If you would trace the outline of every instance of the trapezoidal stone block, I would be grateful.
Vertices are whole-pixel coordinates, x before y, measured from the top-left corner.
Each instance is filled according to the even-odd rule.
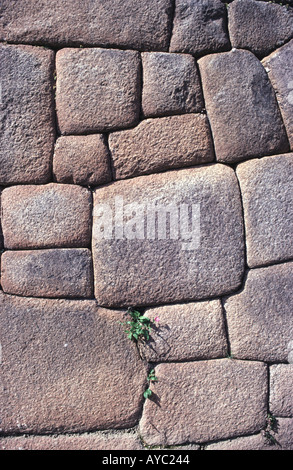
[[[241,284],[244,268],[243,231],[241,205],[238,184],[234,171],[226,166],[216,164],[204,167],[168,172],[163,174],[143,176],[133,179],[115,182],[109,185],[96,189],[94,194],[93,235],[92,247],[93,251],[95,286],[95,296],[101,306],[129,306],[152,305],[211,298],[237,289]]]
[[[185,54],[172,54],[161,52],[142,53],[143,80],[142,103],[142,111],[145,117],[153,117],[176,114],[198,112],[202,111],[203,105],[203,100],[198,69],[195,59],[191,55]]]
[[[139,344],[141,355],[149,362],[164,362],[205,359],[217,358],[227,356],[227,344],[223,314],[221,304],[219,300],[206,301],[155,307],[145,310],[144,315],[152,320],[157,326],[152,330],[150,340],[146,342]],[[158,323],[153,320],[158,318]]]
[[[198,57],[210,53],[225,51],[230,49],[230,43],[227,28],[227,14],[225,5],[219,0],[176,0],[174,23],[172,33],[170,48],[170,52],[179,52],[190,53]]]
[[[263,57],[282,45],[293,37],[293,11],[285,6],[274,3],[264,1],[244,0],[234,0],[228,8],[229,22],[229,33],[231,41],[233,47],[240,49],[248,49],[259,57]]]
[[[293,154],[282,155],[250,160],[239,164],[236,171],[240,184],[243,202],[247,253],[247,260],[249,267],[254,267],[292,259],[293,255],[292,239],[293,235]]]
[[[125,318],[123,313],[99,308],[94,300],[62,300],[22,298],[1,293],[0,299],[1,309],[0,317],[2,354],[0,399],[1,411],[1,434],[42,434],[58,432],[80,432],[101,429],[128,428],[133,427],[138,421],[146,378],[146,369],[140,358],[134,343],[128,340],[119,321]]]
[[[185,114],[187,115],[165,117],[161,118],[143,120],[139,125],[132,129],[112,133],[109,137],[109,144],[113,166],[113,173],[114,179],[121,179],[158,172],[169,169],[190,166],[214,161],[214,153],[210,130],[207,118],[201,114]]]
[[[145,442],[149,445],[170,445],[188,442],[206,442],[256,432],[262,429],[265,425],[267,413],[267,367],[263,363],[248,361],[239,361],[228,359],[215,359],[217,360],[162,364],[154,368],[157,381],[151,384],[153,398],[145,402],[142,418],[140,422],[140,432]]]
[[[133,126],[139,121],[141,87],[140,82],[140,57],[138,52],[134,51],[95,48],[83,49],[66,48],[57,52],[56,61],[57,80],[56,85],[56,101],[58,125],[62,134],[82,134],[96,132],[103,132]]]
[[[134,0],[111,0],[111,2],[103,0],[95,0],[88,2],[72,0],[59,1],[55,0],[50,2],[35,0],[18,0],[14,2],[2,0],[0,10],[0,41],[23,42],[34,44],[61,46],[75,45],[74,46],[86,45],[127,47],[142,50],[168,50],[172,9],[172,0],[149,0],[145,2]]]
[[[286,128],[291,150],[293,150],[293,69],[292,65],[293,61],[293,39],[290,42],[268,56],[262,62],[268,74],[270,80],[276,93],[276,95],[283,119]]]
[[[51,163],[53,152],[55,134],[53,88],[54,52],[43,48],[29,46],[0,44],[1,81],[0,86],[1,93],[0,102],[1,118],[0,147],[0,185],[8,184],[29,183],[37,184],[49,182],[51,175]]]
[[[91,194],[89,190],[79,186],[52,183],[45,185],[29,185],[13,186],[2,191],[2,224],[5,249],[61,248],[66,247],[71,248],[88,247],[91,239],[91,213],[92,209]]]
[[[4,292],[11,294],[36,297],[60,298],[89,298],[93,296],[92,281],[92,262],[90,249],[85,248],[79,249],[57,249],[41,250],[5,251],[1,257],[1,285]]]
[[[230,163],[246,159],[285,152],[289,151],[289,144],[273,88],[261,63],[251,52],[242,50],[232,50],[231,52],[209,55],[198,61],[202,79],[203,89],[207,113],[210,121],[215,147],[216,157],[218,161]]]
[[[289,353],[288,348],[293,339],[293,315],[292,310],[293,262],[288,263],[250,270],[242,291],[225,299],[224,306],[226,313],[231,350],[233,357],[241,359],[257,360],[271,362],[287,362]]]
[[[101,134],[82,136],[61,136],[57,141],[55,147],[53,163],[53,172],[55,180],[60,183],[85,185],[90,186],[104,184],[111,181],[111,173],[109,157],[109,152],[106,144],[105,137]]]
[[[271,413],[275,416],[282,417],[293,417],[293,397],[292,393],[293,387],[293,364],[278,364],[270,366],[270,409]]]

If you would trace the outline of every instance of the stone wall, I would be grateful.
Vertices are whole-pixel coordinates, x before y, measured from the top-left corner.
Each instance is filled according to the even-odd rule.
[[[293,117],[293,6],[254,0],[235,0],[226,5],[219,0],[55,0],[2,0],[0,8],[1,128],[0,170],[1,202],[0,384],[0,449],[121,449],[175,448],[200,450],[229,449],[293,449]],[[127,337],[133,311],[150,320],[150,337]]]

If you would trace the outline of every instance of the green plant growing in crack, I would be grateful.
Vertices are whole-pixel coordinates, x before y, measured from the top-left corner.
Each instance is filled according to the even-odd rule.
[[[147,380],[149,384],[148,388],[145,391],[143,395],[145,399],[149,399],[152,394],[152,390],[150,388],[150,384],[154,382],[157,382],[158,380],[155,374],[155,370],[153,368],[149,373]]]
[[[280,445],[276,439],[273,435],[272,432],[277,432],[278,428],[278,423],[277,418],[270,413],[268,413],[266,423],[266,428],[264,431],[264,436],[267,441],[269,445]]]

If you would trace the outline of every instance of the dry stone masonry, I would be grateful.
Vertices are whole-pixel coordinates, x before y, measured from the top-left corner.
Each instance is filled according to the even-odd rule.
[[[212,450],[293,450],[293,17],[293,3],[254,0],[148,0],[94,0],[90,1],[2,0],[0,7],[0,194],[1,198],[0,263],[0,449],[57,450],[144,450],[150,447],[185,451]],[[134,309],[151,321],[150,339],[129,340],[125,329]],[[153,368],[156,380],[148,378]],[[143,396],[149,386],[150,397]]]

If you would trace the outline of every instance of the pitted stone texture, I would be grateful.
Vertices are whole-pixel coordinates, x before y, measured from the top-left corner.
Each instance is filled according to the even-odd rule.
[[[98,185],[106,183],[111,180],[111,173],[108,149],[103,135],[97,134],[98,135],[76,136],[63,136],[58,139],[55,148],[53,164],[53,171],[55,180],[60,183],[86,185]]]
[[[230,50],[230,43],[227,30],[227,15],[225,5],[219,0],[176,0],[175,15],[170,47],[170,52],[179,52],[190,53],[198,57],[209,53]]]
[[[210,122],[214,139],[216,155],[217,160],[229,163],[251,158],[285,152],[289,151],[289,145],[273,88],[261,63],[251,52],[242,50],[234,50],[227,53],[216,54],[207,56],[198,61],[201,73],[206,107]]]
[[[1,83],[1,91],[0,108],[1,112],[0,133],[0,184],[35,183],[44,183],[50,180],[50,171],[55,135],[53,92],[53,83],[54,52],[37,47],[6,45],[0,43]]]
[[[279,418],[278,417],[277,422],[278,423],[276,432],[271,430],[269,432],[276,442],[266,438],[263,432],[255,435],[247,436],[208,445],[205,450],[262,450],[270,451],[281,450],[293,450],[293,419]]]
[[[85,300],[63,300],[23,298],[2,294],[0,298],[1,345],[2,352],[0,402],[1,410],[1,429],[3,434],[17,434],[30,433],[39,434],[59,432],[80,432],[89,430],[133,427],[138,421],[146,378],[146,370],[138,354],[135,344],[127,339],[123,326],[118,322],[125,318],[123,313],[98,308],[95,301]]]
[[[286,128],[291,150],[293,150],[293,69],[292,65],[293,61],[293,39],[290,42],[277,50],[262,61],[274,88],[281,112]]]
[[[154,305],[191,300],[206,299],[236,290],[241,284],[244,266],[243,257],[243,232],[239,191],[235,173],[226,166],[218,164],[209,166],[140,177],[131,180],[119,181],[105,187],[96,189],[94,196],[93,231],[93,252],[95,283],[95,295],[100,305],[109,306]],[[192,224],[189,237],[186,232],[188,218]],[[179,217],[180,211],[180,232],[176,230],[176,222]],[[188,207],[192,213],[193,221],[188,216]]]
[[[138,122],[140,109],[140,58],[138,52],[121,50],[93,48],[89,49],[80,49],[66,48],[57,52],[56,59],[57,80],[56,87],[56,101],[58,124],[62,134],[82,134],[92,132],[102,132],[132,126]]]
[[[73,45],[77,46],[86,45],[127,47],[142,50],[167,50],[169,40],[172,4],[172,0],[149,0],[145,2],[134,0],[93,0],[89,2],[70,0],[56,0],[49,3],[45,0],[2,0],[0,10],[0,40],[15,42],[25,42],[33,44],[54,45],[62,46]]]
[[[92,284],[92,263],[90,250],[86,249],[60,249],[42,250],[8,251],[4,252],[1,258],[1,283],[3,291],[7,293],[25,296],[39,297],[68,298],[87,298],[92,297],[93,293]]]
[[[173,305],[147,309],[144,314],[152,320],[158,316],[159,322],[156,327],[152,330],[150,340],[146,343],[141,345],[140,349],[141,353],[148,362],[164,362],[215,358],[227,356],[227,343],[225,335],[225,331],[222,308],[219,300],[212,301]]]
[[[77,186],[51,183],[47,185],[38,185],[15,186],[2,190],[2,224],[5,248],[12,249],[79,247],[89,247],[91,236],[91,193],[87,189]]]
[[[292,154],[255,159],[237,165],[237,173],[240,183],[243,203],[246,234],[247,260],[249,267],[254,267],[281,261],[285,261],[293,257],[292,239],[293,235],[293,152]]]
[[[234,358],[259,360],[271,362],[288,361],[288,346],[293,337],[293,318],[292,299],[293,277],[293,262],[249,271],[243,290],[239,293],[226,299],[224,305],[226,311],[231,351]]]
[[[0,450],[84,450],[143,450],[143,447],[137,435],[133,433],[120,432],[110,433],[99,432],[95,433],[73,434],[49,436],[30,436],[4,437],[0,438]]]
[[[188,442],[205,442],[243,434],[256,432],[264,427],[266,420],[267,367],[263,363],[225,359],[180,363],[161,364],[155,368],[155,374],[158,380],[151,384],[153,398],[145,402],[142,418],[140,422],[140,432],[145,442],[149,445],[170,445]]]
[[[145,117],[152,117],[185,113],[200,112],[203,107],[203,100],[199,76],[197,66],[194,58],[190,55],[185,54],[151,53],[142,53],[143,79],[142,104],[142,110]]]
[[[292,393],[293,389],[293,364],[279,364],[270,366],[270,409],[271,413],[275,416],[284,417],[293,417],[293,397]]]
[[[177,168],[210,162],[214,160],[214,156],[213,145],[209,125],[206,116],[199,114],[190,114],[185,115],[143,120],[138,126],[133,129],[112,133],[109,137],[109,143],[113,164],[113,173],[115,179],[121,179],[141,175],[153,173],[168,169]]]
[[[284,6],[263,1],[247,0],[234,0],[228,9],[229,19],[229,32],[232,46],[239,49],[248,49],[259,57],[263,57],[282,45],[293,37],[293,12]]]

